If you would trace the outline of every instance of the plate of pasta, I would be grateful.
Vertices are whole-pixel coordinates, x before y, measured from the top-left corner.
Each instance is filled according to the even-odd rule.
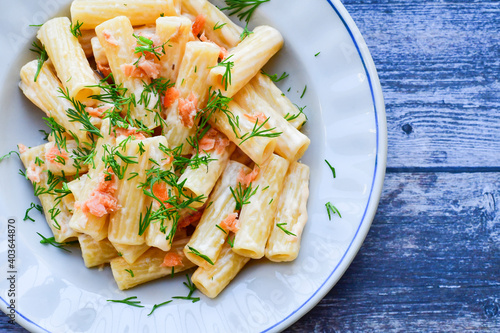
[[[383,184],[387,149],[385,109],[377,72],[362,37],[340,1],[260,0],[256,1],[158,0],[54,0],[45,2],[27,1],[0,5],[6,19],[0,22],[1,39],[10,51],[0,54],[4,66],[0,71],[2,110],[0,153],[0,196],[1,232],[0,266],[8,277],[0,282],[0,308],[12,319],[33,332],[123,332],[127,331],[212,332],[262,332],[283,330],[309,311],[339,280],[361,246],[375,214]]]

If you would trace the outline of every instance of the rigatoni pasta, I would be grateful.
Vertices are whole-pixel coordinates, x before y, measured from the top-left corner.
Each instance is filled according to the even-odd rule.
[[[268,26],[258,26],[252,32],[235,24],[222,11],[206,0],[74,0],[71,7],[72,18],[56,18],[45,23],[39,31],[40,53],[47,52],[49,58],[31,62],[22,67],[20,88],[27,97],[45,113],[45,121],[49,127],[48,143],[31,148],[19,144],[21,160],[40,200],[55,241],[78,240],[86,268],[109,265],[119,289],[125,290],[146,282],[196,267],[191,283],[188,277],[189,298],[196,287],[210,298],[216,297],[236,276],[250,259],[268,258],[273,261],[289,261],[297,258],[302,233],[307,219],[308,167],[297,162],[309,145],[309,139],[297,130],[305,120],[305,116],[286,99],[278,96],[281,92],[268,77],[261,74],[261,68],[282,46],[283,38],[277,30]],[[288,205],[291,200],[299,204]]]
[[[272,228],[274,218],[285,175],[290,162],[274,154],[259,169],[256,180],[252,184],[256,189],[256,193],[252,198],[251,202],[243,206],[239,218],[239,229],[235,237],[233,251],[240,255],[256,259],[261,259],[264,255],[265,247]]]
[[[239,255],[232,251],[230,245],[226,243],[221,250],[218,261],[213,266],[209,266],[208,268],[200,266],[195,272],[192,277],[193,283],[207,296],[211,298],[215,298],[231,281],[251,258]]]
[[[155,20],[161,15],[174,16],[178,14],[178,0],[73,0],[71,7],[71,15],[73,24],[79,22],[83,22],[82,29],[92,29],[104,22],[118,16],[125,16],[129,18],[134,25],[154,24]]]
[[[249,168],[244,165],[234,161],[229,161],[222,175],[219,179],[215,188],[212,192],[209,198],[209,205],[205,210],[191,238],[184,249],[184,252],[190,261],[201,267],[210,267],[210,262],[216,262],[222,247],[228,236],[228,231],[219,226],[228,216],[235,213],[236,207],[236,202],[231,189],[236,189],[238,184],[238,177],[241,172],[248,173],[250,172]],[[195,251],[202,253],[205,257],[198,256]]]
[[[91,68],[77,37],[71,34],[70,28],[71,24],[69,19],[65,17],[60,17],[47,21],[40,29],[37,36],[42,42],[49,57],[52,61],[58,76],[68,93],[70,97],[80,100],[88,99],[88,97],[99,93],[98,82]],[[57,35],[57,39],[52,37]]]
[[[246,38],[230,51],[221,64],[211,70],[210,75],[211,82],[228,97],[232,97],[258,73],[263,66],[283,45],[283,39],[280,33],[274,28],[267,26],[259,26],[254,29],[253,33]],[[231,72],[231,81],[225,74],[227,67],[232,67]]]
[[[299,252],[302,233],[308,217],[307,212],[307,201],[309,194],[309,188],[308,184],[310,171],[308,166],[294,161],[290,166],[284,181],[284,185],[279,201],[271,233],[266,246],[265,257],[272,261],[291,261],[297,258]]]

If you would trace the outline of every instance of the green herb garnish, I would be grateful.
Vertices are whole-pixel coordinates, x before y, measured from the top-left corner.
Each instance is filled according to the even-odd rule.
[[[328,213],[329,220],[331,220],[331,214],[338,214],[341,219],[342,217],[340,213],[336,207],[334,206],[329,202],[328,201],[325,205]]]
[[[276,226],[284,232],[285,232],[285,234],[297,237],[295,234],[288,230],[283,227],[287,225],[287,223],[277,223]]]
[[[332,172],[333,178],[336,178],[336,172],[334,167],[325,159],[325,161],[331,170]]]
[[[189,246],[188,247],[191,252],[188,253],[192,253],[208,262],[209,264],[214,265],[213,261],[208,257],[205,255],[201,253],[197,250]]]
[[[267,76],[274,82],[278,82],[288,77],[290,75],[285,72],[283,72],[281,76],[278,78],[277,74],[275,74],[271,75],[267,73],[262,70],[261,73]]]
[[[254,194],[255,196],[257,189],[258,191],[259,186],[257,186],[252,192],[252,186],[251,182],[245,190],[241,184],[239,182],[235,190],[231,187],[230,186],[230,190],[236,202],[236,205],[235,210],[241,210],[243,206],[243,205],[248,204],[250,203],[250,199]]]
[[[121,303],[132,306],[137,307],[144,307],[144,306],[139,304],[142,302],[134,300],[137,299],[137,296],[131,296],[133,297],[129,297],[122,300],[106,300],[110,302]]]
[[[71,22],[70,29],[70,30],[73,35],[73,36],[77,38],[82,36],[82,33],[80,29],[83,24],[83,22],[79,22],[78,19],[76,23],[73,27],[73,25]]]
[[[78,243],[76,242],[78,241],[72,242],[66,242],[60,243],[56,241],[54,237],[47,238],[37,232],[37,234],[43,239],[39,241],[42,244],[48,244],[58,248],[62,250],[67,252],[71,252],[71,251],[63,247],[70,244]]]
[[[38,59],[37,69],[36,73],[34,77],[34,82],[36,82],[39,74],[42,68],[44,63],[48,60],[48,55],[46,51],[45,46],[42,44],[41,46],[39,45],[35,42],[33,42],[32,45],[33,48],[29,50],[38,54]]]
[[[26,210],[25,215],[23,219],[23,221],[30,220],[33,222],[35,222],[35,220],[29,216],[29,212],[33,209],[35,209],[37,210],[41,213],[43,213],[43,209],[42,206],[37,204],[31,203],[29,208]]]
[[[232,11],[228,14],[231,15],[238,14],[237,16],[240,20],[244,20],[248,23],[250,19],[254,12],[260,4],[270,1],[271,0],[225,0],[227,7],[222,8],[221,10],[228,10]]]

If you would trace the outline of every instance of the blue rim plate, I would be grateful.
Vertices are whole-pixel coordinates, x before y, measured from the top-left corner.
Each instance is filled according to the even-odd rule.
[[[155,282],[124,292],[117,289],[109,269],[85,269],[77,247],[70,254],[39,244],[38,232],[48,236],[49,230],[41,215],[32,214],[36,222],[23,221],[24,212],[31,202],[37,202],[30,184],[15,174],[22,167],[17,158],[10,158],[0,163],[0,269],[7,273],[7,221],[10,216],[16,219],[16,321],[33,332],[121,332],[126,331],[215,332],[276,332],[288,327],[316,305],[335,284],[349,266],[366,237],[377,208],[384,180],[387,151],[387,134],[383,96],[376,69],[362,36],[344,7],[338,0],[273,0],[262,5],[255,14],[249,28],[265,23],[275,27],[284,35],[285,46],[265,68],[268,73],[290,73],[289,77],[278,84],[293,102],[305,109],[308,119],[303,131],[311,138],[311,146],[302,161],[311,167],[310,197],[308,204],[309,220],[303,235],[301,254],[293,263],[251,262],[214,301],[203,297],[201,302],[193,303],[179,300],[157,310],[151,317],[147,316],[154,303],[161,303],[173,296],[186,294],[182,276]],[[35,57],[28,50],[38,28],[28,26],[41,23],[52,17],[68,14],[69,0],[56,0],[41,2],[29,0],[16,3],[1,3],[0,8],[6,19],[0,22],[0,42],[9,49],[0,55],[0,62],[6,65],[0,70],[0,97],[3,107],[0,111],[1,154],[14,149],[17,142],[32,146],[43,143],[39,130],[43,125],[41,113],[25,98],[17,87],[20,67]],[[145,308],[141,309],[108,302],[107,299],[122,299],[131,296],[138,296]],[[0,283],[0,308],[7,313],[9,283],[4,278]],[[325,207],[326,201],[334,204],[343,215],[329,220]],[[325,159],[335,167],[337,176],[334,180]]]

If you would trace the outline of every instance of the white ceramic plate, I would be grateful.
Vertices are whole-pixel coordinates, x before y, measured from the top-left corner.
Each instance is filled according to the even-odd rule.
[[[233,332],[280,331],[295,322],[315,305],[338,281],[358,251],[368,231],[377,207],[383,183],[386,159],[386,124],[383,98],[375,67],[361,35],[339,0],[273,0],[261,6],[252,21],[252,27],[258,24],[269,24],[280,30],[285,38],[285,46],[266,68],[268,72],[281,74],[285,70],[291,75],[280,83],[281,87],[298,106],[305,106],[309,120],[304,129],[312,144],[302,160],[311,167],[309,220],[304,233],[300,255],[294,263],[277,264],[265,261],[249,264],[218,298],[213,301],[203,296],[198,304],[180,300],[156,310],[152,317],[147,316],[153,304],[163,302],[172,296],[188,294],[182,283],[183,276],[151,283],[125,292],[118,291],[108,267],[102,271],[85,268],[77,248],[69,254],[52,247],[39,244],[38,232],[48,236],[49,230],[42,216],[32,211],[37,222],[23,221],[24,212],[31,202],[37,202],[30,184],[17,174],[22,164],[14,157],[0,163],[0,271],[7,274],[7,217],[16,218],[16,320],[27,329],[37,332],[153,332],[158,331],[181,332]],[[42,114],[25,98],[17,87],[20,67],[35,57],[28,49],[38,29],[27,25],[41,23],[56,15],[68,15],[69,0],[27,0],[1,3],[0,40],[3,50],[0,54],[0,95],[2,107],[0,111],[0,154],[13,150],[19,141],[32,147],[41,143]],[[136,295],[146,307],[142,309],[108,302],[107,299],[121,299]],[[0,280],[0,307],[7,312],[9,282],[3,276]],[[329,220],[325,208],[327,201],[332,202],[343,215]],[[329,160],[336,169],[338,178],[334,179],[324,159]],[[306,84],[307,92],[300,98]]]

